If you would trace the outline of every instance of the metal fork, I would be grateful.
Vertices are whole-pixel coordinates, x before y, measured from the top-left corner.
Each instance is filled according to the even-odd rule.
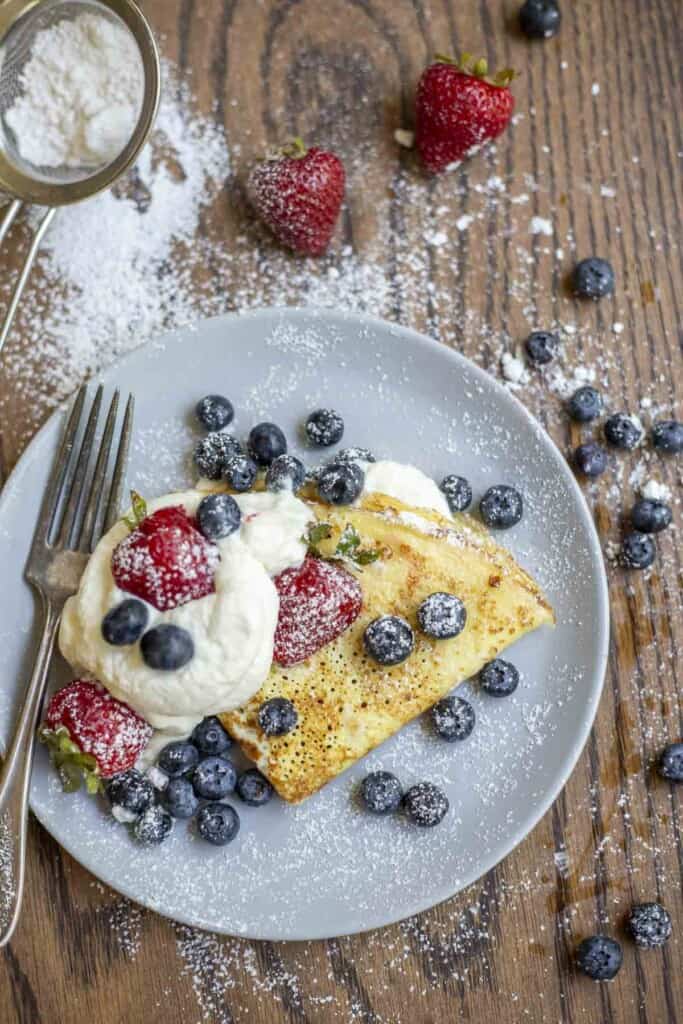
[[[103,533],[118,517],[124,488],[132,429],[134,402],[132,394],[128,398],[113,469],[108,469],[119,404],[119,391],[112,398],[91,477],[90,471],[104,388],[99,387],[92,402],[77,457],[75,450],[88,390],[84,385],[78,393],[69,416],[44,497],[26,569],[26,577],[38,593],[42,612],[43,630],[32,674],[13,738],[0,774],[0,948],[9,941],[17,924],[21,905],[25,863],[28,803],[34,742],[58,626],[65,602],[77,589],[90,553]]]

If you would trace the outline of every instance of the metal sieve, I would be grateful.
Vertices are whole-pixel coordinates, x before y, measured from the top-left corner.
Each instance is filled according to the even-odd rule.
[[[21,209],[27,204],[36,204],[45,208],[36,223],[31,242],[0,329],[0,352],[9,333],[21,296],[42,241],[57,208],[84,200],[109,187],[132,165],[150,133],[157,111],[160,92],[160,71],[158,50],[148,22],[134,0],[0,0],[0,191],[11,197],[0,220],[0,246],[4,240]],[[119,24],[130,34],[138,49],[141,63],[142,87],[138,117],[129,139],[114,159],[100,165],[44,167],[32,164],[22,157],[17,140],[5,117],[22,91],[22,72],[31,56],[37,34],[63,20],[75,18],[84,13],[95,13]]]

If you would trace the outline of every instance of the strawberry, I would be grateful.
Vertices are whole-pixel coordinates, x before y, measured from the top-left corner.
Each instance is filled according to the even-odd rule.
[[[274,660],[284,668],[304,660],[345,632],[358,616],[362,606],[362,590],[356,578],[339,565],[308,555],[300,568],[286,570],[274,580],[280,599],[279,615],[274,640]]]
[[[470,65],[470,55],[465,54],[458,65],[447,57],[440,57],[423,72],[418,86],[416,102],[416,144],[423,162],[429,172],[438,173],[456,166],[485,143],[499,136],[508,125],[514,108],[514,98],[508,86],[515,74],[509,69],[501,72],[492,80],[487,78],[487,62],[482,59]]]
[[[173,506],[160,509],[150,515],[145,514],[144,502],[139,499],[142,507],[134,505],[137,525],[115,548],[112,555],[111,568],[115,583],[121,590],[131,593],[152,605],[160,611],[167,611],[214,592],[214,573],[220,557],[217,547],[206,540],[197,527],[194,518],[190,517],[182,506]]]
[[[84,777],[89,792],[96,792],[100,786],[100,778],[107,778],[132,767],[153,734],[150,725],[127,705],[114,698],[97,682],[78,679],[56,692],[49,704],[40,738],[49,746],[52,757],[59,771],[65,789],[71,791],[79,788],[81,778]]]
[[[342,162],[335,154],[316,148],[306,149],[301,139],[297,138],[272,159],[262,160],[253,167],[248,180],[248,193],[252,204],[259,216],[282,244],[303,255],[318,256],[326,250],[339,214],[345,187],[345,171]]]

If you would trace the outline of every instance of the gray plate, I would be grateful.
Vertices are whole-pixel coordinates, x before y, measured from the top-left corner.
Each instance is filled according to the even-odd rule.
[[[320,404],[336,406],[347,422],[344,443],[369,445],[377,454],[416,464],[438,479],[452,471],[470,478],[477,499],[492,482],[512,482],[524,493],[527,513],[519,526],[499,537],[543,585],[558,614],[558,628],[544,628],[516,643],[508,654],[523,674],[519,690],[507,700],[489,700],[468,683],[463,691],[475,705],[478,725],[468,741],[451,745],[433,738],[425,721],[414,722],[303,805],[293,808],[276,799],[263,809],[239,808],[243,826],[236,842],[218,850],[193,837],[181,822],[166,845],[152,850],[138,848],[97,799],[62,794],[43,748],[37,754],[31,802],[36,816],[65,849],[103,881],[138,902],[180,921],[222,932],[272,940],[328,937],[381,926],[428,908],[479,878],[517,845],[543,815],[566,782],[584,744],[596,710],[604,674],[608,637],[608,600],[601,551],[585,502],[564,460],[546,434],[510,393],[460,355],[411,331],[365,317],[320,311],[269,310],[218,319],[169,335],[130,356],[102,376],[104,384],[133,390],[138,397],[137,434],[130,480],[147,495],[184,486],[192,479],[188,456],[195,436],[190,409],[198,397],[213,390],[228,393],[237,408],[236,430],[243,435],[258,419],[275,419],[295,441],[303,415]],[[6,742],[31,659],[34,600],[21,572],[62,421],[57,413],[33,441],[4,489],[0,503],[0,555],[4,584],[0,594],[0,739]],[[425,777],[446,787],[452,808],[439,829],[419,831],[397,818],[376,820],[358,810],[352,789],[370,768],[394,770],[406,786]],[[64,665],[55,664],[56,683],[69,679]]]

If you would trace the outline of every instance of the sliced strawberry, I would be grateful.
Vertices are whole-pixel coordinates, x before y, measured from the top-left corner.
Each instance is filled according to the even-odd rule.
[[[107,778],[132,767],[152,736],[152,729],[147,722],[127,705],[112,697],[99,683],[88,680],[76,680],[60,690],[51,698],[46,714],[45,725],[40,736],[49,746],[66,788],[77,788],[81,775],[85,777],[89,790],[97,789],[97,777]]]
[[[147,516],[114,549],[111,566],[114,579],[120,589],[133,594],[162,611],[167,611],[214,592],[214,574],[220,558],[218,548],[206,540],[199,531],[193,518],[188,515],[181,505],[161,509]]]
[[[279,614],[274,643],[274,661],[285,667],[301,662],[329,643],[348,629],[360,613],[362,605],[362,590],[356,578],[339,565],[308,556],[300,568],[287,570],[274,579],[280,598]]]

